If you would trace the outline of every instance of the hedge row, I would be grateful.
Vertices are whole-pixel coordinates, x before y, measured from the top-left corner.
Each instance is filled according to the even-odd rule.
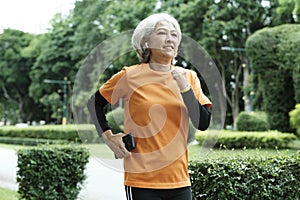
[[[268,131],[269,129],[269,125],[266,113],[262,112],[240,112],[238,117],[236,127],[238,131]]]
[[[281,149],[282,148],[289,148],[289,144],[298,138],[293,134],[287,133],[281,133],[277,131],[259,132],[241,132],[235,131],[237,132],[227,131],[224,130],[217,133],[213,131],[197,132],[195,138],[200,144],[200,145],[204,144],[203,142],[211,144],[213,142],[215,142],[214,148],[218,148],[224,146],[229,149],[236,148],[245,148],[243,147],[252,148],[269,148],[273,149],[277,148]]]
[[[86,178],[84,171],[88,162],[89,155],[88,150],[82,147],[69,146],[61,147],[54,147],[42,146],[31,149],[22,149],[18,151],[18,158],[17,167],[19,168],[17,172],[17,181],[19,185],[18,190],[21,199],[32,199],[53,200],[62,199],[75,200],[77,197],[82,187],[83,182]]]
[[[30,146],[34,146],[42,144],[65,144],[70,143],[66,140],[52,140],[44,139],[32,138],[28,138],[10,137],[0,137],[0,143],[9,144],[21,145]]]
[[[29,138],[35,138],[49,140],[65,140],[71,142],[81,142],[81,138],[79,136],[78,132],[80,132],[80,135],[84,136],[84,139],[91,143],[94,142],[98,142],[99,138],[97,134],[94,134],[93,129],[94,131],[94,126],[92,125],[81,125],[77,126],[73,125],[64,125],[66,126],[58,125],[46,125],[44,126],[32,126],[21,128],[16,127],[12,126],[8,126],[0,127],[0,136],[2,137],[6,137]]]
[[[225,200],[236,200],[269,199],[300,200],[300,153],[290,157],[257,158],[225,158],[201,161],[193,161],[189,163],[189,169],[192,185],[193,199],[197,200],[201,199],[212,200],[220,199]]]

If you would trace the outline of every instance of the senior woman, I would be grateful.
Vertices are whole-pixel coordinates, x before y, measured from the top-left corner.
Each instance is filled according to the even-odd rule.
[[[181,39],[181,31],[177,20],[165,13],[151,15],[140,22],[137,26],[132,36],[132,43],[142,63],[124,68],[104,83],[88,101],[88,107],[98,132],[102,136],[104,141],[119,159],[123,158],[124,166],[124,182],[127,200],[191,200],[191,185],[188,170],[188,161],[187,140],[189,123],[190,119],[194,126],[201,130],[207,129],[210,122],[210,110],[211,102],[202,92],[199,79],[194,71],[174,66],[175,59]],[[120,99],[124,99],[124,133],[113,133],[108,125],[103,108],[107,103],[116,104]],[[130,153],[126,148],[121,138],[129,133],[133,133],[136,147]]]

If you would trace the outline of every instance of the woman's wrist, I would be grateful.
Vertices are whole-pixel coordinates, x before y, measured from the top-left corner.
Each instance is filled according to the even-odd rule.
[[[105,139],[106,139],[110,138],[113,134],[111,130],[109,129],[107,130],[102,133],[102,137]]]
[[[191,88],[190,84],[189,86],[188,84],[187,86],[179,91],[182,93],[184,93],[190,90]]]

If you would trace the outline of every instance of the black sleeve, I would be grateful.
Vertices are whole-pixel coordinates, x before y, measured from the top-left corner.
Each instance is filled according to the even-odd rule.
[[[190,89],[190,90],[182,94],[183,99],[188,111],[191,121],[195,128],[196,128],[203,131],[207,129],[209,126],[211,118],[211,114],[207,106],[205,105],[201,105],[197,99],[196,98],[192,89]]]
[[[99,135],[101,136],[103,132],[111,128],[109,126],[104,111],[104,106],[109,103],[108,102],[100,93],[98,90],[96,93],[91,96],[87,103],[87,106],[92,120],[94,124]]]

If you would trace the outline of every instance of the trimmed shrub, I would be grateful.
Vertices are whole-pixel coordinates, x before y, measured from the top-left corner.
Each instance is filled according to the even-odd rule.
[[[19,185],[18,192],[21,198],[28,199],[53,200],[61,199],[76,200],[86,176],[84,172],[86,165],[88,162],[89,154],[87,149],[80,147],[73,146],[61,147],[55,147],[44,146],[28,149],[22,149],[18,151],[18,160],[17,165],[18,169],[17,174],[17,181]]]
[[[120,107],[117,107],[117,108],[107,113],[106,116],[108,123],[113,133],[116,134],[120,132],[123,132],[124,116],[124,109]]]
[[[267,120],[267,116],[265,113],[261,112],[241,112],[238,117],[237,122],[237,130],[240,131],[266,131],[269,129],[269,125]]]
[[[293,110],[289,112],[290,119],[290,123],[292,127],[292,128],[296,129],[296,133],[299,139],[300,137],[300,104],[297,104]]]
[[[11,144],[21,145],[28,146],[35,146],[41,144],[66,144],[69,142],[66,140],[53,140],[43,139],[27,138],[9,137],[0,137],[0,143]]]
[[[267,27],[257,31],[248,37],[245,46],[251,69],[253,73],[254,87],[255,85],[254,91],[262,91],[262,105],[260,105],[268,115],[268,121],[272,130],[277,130],[283,132],[291,132],[288,113],[292,108],[295,103],[300,102],[300,61],[299,57],[300,45],[300,24],[284,24],[276,27]]]
[[[225,158],[200,161],[193,161],[189,163],[189,170],[192,186],[193,199],[198,200],[202,199],[209,200],[214,200],[218,199],[227,200],[242,200],[263,199],[276,199],[295,200],[300,199],[300,153],[290,157],[257,158],[246,157],[232,158]]]
[[[98,137],[97,135],[93,135],[91,130],[95,127],[92,125],[83,124],[81,125],[54,125],[36,126],[32,126],[21,128],[20,128],[13,126],[8,126],[0,127],[0,136],[5,137],[29,138],[31,138],[49,140],[65,140],[71,142],[79,142],[81,141],[79,137],[78,132],[80,129],[81,134],[85,135],[85,136],[88,140],[89,143],[93,142],[98,141]]]
[[[219,135],[214,134],[209,131],[203,132],[196,132],[196,140],[202,145],[205,140],[209,140],[216,141],[215,148],[220,148],[218,147],[224,146],[229,149],[236,148],[245,148],[243,147],[252,148],[268,148],[272,149],[279,148],[277,149],[285,148],[289,148],[289,144],[298,138],[293,134],[287,133],[281,133],[277,131],[259,132],[242,132],[234,131],[236,132],[226,131],[221,131]]]

